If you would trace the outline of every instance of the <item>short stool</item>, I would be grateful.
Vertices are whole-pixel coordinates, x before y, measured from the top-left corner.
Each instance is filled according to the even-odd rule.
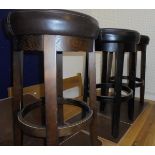
[[[22,145],[22,141],[23,133],[33,136],[46,139],[46,145],[59,145],[59,138],[62,137],[69,136],[83,129],[88,125],[90,128],[90,137],[92,145],[97,145],[97,138],[95,126],[96,120],[96,108],[95,104],[96,98],[95,89],[96,91],[95,78],[95,67],[94,46],[94,42],[97,37],[99,28],[98,27],[98,22],[90,16],[72,11],[64,10],[17,10],[7,15],[6,24],[7,33],[11,36],[13,44],[13,121],[14,143],[16,145]],[[63,98],[63,79],[62,74],[63,70],[62,63],[62,54],[67,51],[86,51],[89,55],[89,62],[90,88],[89,90],[90,94],[90,100],[89,105],[82,101],[70,98]],[[28,52],[33,53],[34,51],[39,52],[43,52],[44,64],[45,97],[42,102],[32,103],[25,106],[23,104],[23,56],[24,52]],[[83,115],[80,120],[72,123],[66,124],[63,118],[63,104],[67,104],[81,107]],[[31,111],[41,105],[45,105],[45,125],[40,125],[26,121],[25,118]]]

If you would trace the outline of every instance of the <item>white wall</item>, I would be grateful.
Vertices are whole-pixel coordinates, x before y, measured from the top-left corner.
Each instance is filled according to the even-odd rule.
[[[155,43],[154,45],[155,39],[155,10],[130,10],[132,9],[124,10],[112,10],[108,9],[104,10],[88,9],[90,10],[84,9],[86,10],[74,10],[77,11],[82,12],[86,14],[90,15],[96,18],[98,21],[101,28],[111,27],[112,28],[124,28],[136,30],[140,32],[141,34],[148,35],[150,38],[150,43],[147,49],[147,54],[146,75],[146,92],[145,97],[146,99],[155,100]],[[64,56],[64,77],[66,77],[74,75],[78,72],[82,72],[83,74],[84,57],[81,55],[79,55],[75,57],[71,56]],[[100,81],[100,54],[97,54],[96,58],[97,68],[97,82]],[[139,65],[138,63],[137,70],[139,73]],[[137,61],[140,62],[140,60]]]

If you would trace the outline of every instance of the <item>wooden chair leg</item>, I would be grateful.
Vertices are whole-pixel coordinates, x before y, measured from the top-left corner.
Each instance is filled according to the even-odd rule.
[[[146,46],[145,46],[142,51],[141,54],[141,79],[143,83],[141,87],[140,88],[140,102],[141,106],[144,106],[144,101],[145,87],[145,76],[146,62]]]
[[[58,145],[58,133],[57,114],[57,68],[56,57],[56,53],[55,40],[56,36],[46,35],[44,35],[44,71],[45,89],[45,99],[46,117],[46,123],[47,133],[46,135],[47,145]]]
[[[89,67],[88,66],[89,74],[89,78],[90,82],[89,89],[89,105],[90,107],[93,111],[93,116],[90,126],[90,131],[91,141],[92,145],[98,145],[97,142],[97,115],[96,100],[96,74],[95,59],[95,53],[93,52],[89,52],[89,61],[88,59]]]
[[[128,102],[128,114],[129,120],[133,121],[134,117],[134,108],[135,92],[135,86],[136,70],[136,58],[137,60],[136,55],[137,55],[135,51],[132,51],[129,56],[129,88],[133,90],[133,96]]]
[[[18,145],[19,146],[23,144],[23,134],[18,125],[17,115],[19,110],[22,108],[23,100],[23,69],[23,51],[16,51],[16,49],[14,49],[13,54],[13,102],[12,106],[13,112],[13,135],[14,145]]]
[[[115,93],[115,97],[113,105],[112,122],[112,135],[115,139],[116,138],[119,136],[119,130],[120,118],[120,114],[121,98],[122,82],[123,67],[124,59],[124,54],[123,47],[121,44],[117,52],[116,53],[116,57],[115,64],[116,62],[115,68],[116,66],[115,71],[115,85],[114,89]]]

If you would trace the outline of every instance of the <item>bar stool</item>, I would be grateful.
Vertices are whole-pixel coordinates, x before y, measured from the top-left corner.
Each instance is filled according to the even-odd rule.
[[[101,83],[96,85],[97,90],[99,87],[101,90],[101,95],[97,95],[97,100],[100,101],[100,110],[102,111],[104,108],[104,104],[110,101],[113,103],[112,108],[112,135],[115,139],[119,136],[119,132],[120,112],[120,107],[122,102],[129,102],[129,109],[133,103],[133,98],[132,96],[134,92],[135,72],[135,60],[131,59],[130,66],[130,73],[129,77],[130,81],[128,86],[122,84],[123,62],[124,64],[124,52],[127,51],[129,52],[131,57],[136,54],[135,53],[136,49],[136,45],[139,41],[139,33],[135,31],[131,30],[122,29],[106,28],[104,29],[100,29],[99,35],[98,38],[95,43],[95,50],[98,51],[102,51],[102,57],[103,59],[102,64]],[[110,80],[112,56],[113,53],[115,53],[115,80],[111,81]],[[109,91],[110,87],[114,89],[113,95],[109,95]],[[120,92],[125,92],[125,94],[124,95]],[[87,87],[87,83],[85,83],[85,87]],[[85,94],[87,95],[87,91]],[[130,112],[131,114],[131,109]]]
[[[23,133],[36,137],[42,138],[46,138],[46,145],[59,145],[59,137],[68,136],[77,132],[89,125],[90,125],[90,137],[92,145],[97,145],[97,138],[95,126],[96,122],[96,105],[95,107],[96,98],[95,89],[96,91],[95,78],[95,68],[94,45],[94,41],[98,34],[98,22],[93,18],[84,14],[66,10],[19,10],[9,14],[6,20],[6,28],[13,41],[13,106],[13,121],[14,143],[16,145],[22,145],[22,141]],[[89,55],[89,65],[90,87],[89,91],[90,93],[90,98],[89,107],[85,102],[75,99],[63,98],[62,60],[62,54],[66,51],[86,51]],[[45,94],[45,98],[40,102],[34,103],[24,106],[23,103],[23,56],[24,52],[35,52],[33,51],[43,52],[44,60],[44,72]],[[63,117],[63,104],[67,104],[77,106],[81,108],[84,115],[80,120],[70,124],[65,124]],[[25,117],[34,109],[41,105],[45,105],[45,125],[40,125],[26,121]]]
[[[135,88],[140,87],[140,103],[143,108],[144,104],[144,100],[145,84],[145,77],[146,55],[146,47],[149,43],[149,37],[144,35],[140,35],[140,40],[138,44],[137,43],[137,47],[136,54],[133,55],[129,57],[129,63],[130,61],[129,65],[133,62],[134,59],[135,61],[135,67],[137,64],[137,52],[140,51],[141,51],[141,59],[140,74],[140,78],[136,76],[136,73],[133,74],[135,74],[135,79],[134,92],[135,90]],[[133,101],[130,103],[129,104],[128,113],[130,121],[131,120],[133,120],[134,114],[134,103],[135,93],[133,95]],[[123,82],[123,84],[128,85],[128,84],[130,81],[129,76],[122,76],[123,81],[124,79],[128,81],[127,82]],[[129,70],[131,73],[132,68],[129,66]],[[110,80],[114,80],[114,77],[110,77]],[[135,72],[136,72],[136,68],[134,68]],[[111,59],[110,61],[112,61]]]
[[[149,36],[143,35],[140,36],[140,41],[138,45],[137,46],[137,51],[141,51],[141,59],[140,74],[140,78],[136,77],[136,83],[135,87],[140,87],[140,103],[142,107],[144,106],[144,102],[145,86],[145,77],[146,61],[146,48],[149,43]]]

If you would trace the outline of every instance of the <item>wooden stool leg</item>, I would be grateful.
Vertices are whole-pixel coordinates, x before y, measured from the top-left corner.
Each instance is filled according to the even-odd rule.
[[[121,44],[117,52],[116,53],[116,58],[115,63],[116,61],[115,68],[116,66],[115,71],[115,85],[114,89],[115,93],[115,97],[113,105],[112,122],[112,135],[115,139],[116,138],[119,136],[119,128],[120,118],[120,114],[121,98],[122,82],[123,67],[124,59],[124,54],[123,47]]]
[[[101,83],[107,83],[109,82],[110,74],[111,74],[112,60],[113,57],[112,53],[104,52],[102,52],[102,68],[101,79]],[[107,96],[109,92],[109,89],[103,87],[102,89],[101,87],[101,95]],[[104,111],[105,105],[106,103],[103,101],[101,101],[100,106],[100,111]]]
[[[56,54],[57,60],[57,95],[58,99],[57,97],[58,109],[58,123],[59,125],[63,125],[64,123],[63,107],[63,64],[62,62],[63,56],[62,52],[57,52],[57,56]]]
[[[135,86],[136,70],[136,64],[137,54],[135,50],[131,52],[130,51],[129,60],[129,88],[133,90],[133,96],[128,102],[128,116],[131,121],[133,121],[134,117],[134,107],[135,91]]]
[[[83,97],[83,101],[87,102],[88,94],[89,87],[89,83],[88,70],[88,62],[89,56],[88,52],[86,52],[86,56],[85,67],[84,80],[84,88]]]
[[[13,112],[13,133],[14,145],[18,145],[18,146],[22,145],[23,141],[23,134],[18,125],[17,115],[19,110],[22,108],[23,100],[23,69],[23,51],[16,51],[16,49],[14,49],[13,56],[13,102],[12,106]]]
[[[113,54],[114,53],[110,52],[108,54],[108,59],[107,72],[107,76],[106,81],[109,82],[111,74],[112,66]]]
[[[58,145],[58,133],[57,114],[57,76],[56,54],[55,39],[57,37],[49,35],[44,35],[44,71],[45,89],[45,96],[46,120],[47,136],[46,134],[47,145]]]
[[[141,106],[144,106],[144,101],[145,87],[145,76],[146,62],[146,46],[144,46],[142,51],[141,52],[141,78],[142,82],[143,82],[141,87],[140,88],[140,102]]]
[[[90,82],[89,91],[90,92],[89,99],[89,105],[90,107],[93,111],[93,116],[90,126],[90,131],[91,141],[92,145],[97,145],[97,130],[96,132],[97,126],[97,115],[96,100],[96,74],[95,59],[95,54],[94,52],[90,52],[89,54],[89,58],[88,63],[89,61],[89,68],[88,66],[89,72],[89,78]]]
[[[107,69],[107,52],[102,52],[102,66],[101,79],[101,83],[106,83]],[[100,111],[104,111],[105,105],[106,103],[103,101],[101,101],[100,104]],[[101,94],[102,96],[106,94],[106,88],[101,88]]]

